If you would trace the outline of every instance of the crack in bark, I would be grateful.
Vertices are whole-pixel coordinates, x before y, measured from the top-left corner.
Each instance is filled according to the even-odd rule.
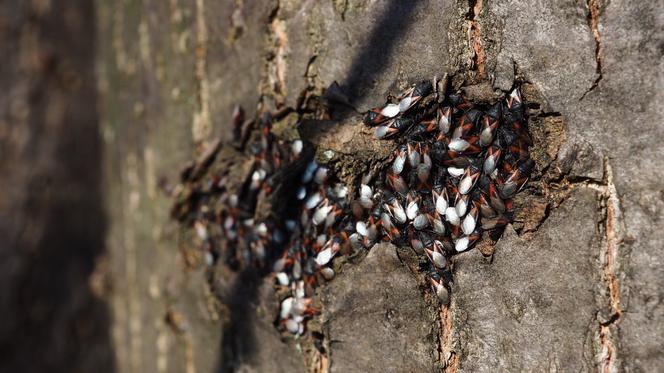
[[[285,28],[285,22],[279,18],[279,13],[282,5],[277,1],[275,7],[271,12],[268,19],[268,28],[267,35],[268,43],[264,81],[261,86],[261,98],[270,97],[277,108],[283,106],[286,95],[286,58],[288,43],[288,37]]]
[[[589,10],[587,18],[595,43],[595,52],[594,54],[596,62],[596,71],[597,77],[589,89],[584,93],[580,99],[580,101],[584,99],[586,95],[596,88],[603,77],[602,67],[603,59],[603,49],[601,43],[601,36],[599,30],[599,7],[598,0],[588,0],[587,5]]]
[[[440,312],[441,326],[441,334],[439,340],[439,346],[440,358],[443,363],[443,373],[456,373],[458,366],[458,355],[452,350],[453,340],[452,336],[453,330],[453,319],[451,313],[451,298],[449,304],[441,306]]]
[[[477,20],[482,10],[483,0],[469,0],[469,9],[466,17],[469,22],[469,34],[471,49],[472,47],[474,53],[472,61],[473,61],[473,67],[477,72],[481,81],[485,76],[485,54],[482,46],[480,25]]]
[[[598,356],[598,369],[603,373],[617,372],[618,368],[617,363],[617,349],[614,337],[610,327],[618,322],[622,314],[620,294],[620,286],[617,274],[618,258],[618,249],[622,239],[622,214],[620,206],[620,200],[613,179],[613,171],[606,157],[604,163],[605,173],[603,183],[587,183],[588,187],[599,192],[604,206],[604,224],[603,229],[605,245],[599,257],[603,264],[602,276],[608,290],[611,315],[605,320],[598,319],[598,342],[600,349]]]
[[[194,143],[199,147],[198,151],[203,152],[203,143],[211,134],[212,130],[211,125],[209,105],[210,98],[209,89],[209,81],[207,75],[207,42],[208,38],[207,27],[205,19],[205,0],[196,0],[195,4],[196,14],[196,38],[195,61],[195,75],[197,87],[198,111],[194,111],[192,127],[192,135]]]

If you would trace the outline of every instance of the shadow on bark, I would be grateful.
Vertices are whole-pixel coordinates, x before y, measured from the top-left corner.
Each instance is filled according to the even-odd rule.
[[[395,45],[404,36],[404,32],[413,21],[412,14],[421,1],[416,0],[404,2],[392,0],[378,22],[371,26],[372,30],[367,42],[357,53],[352,63],[348,75],[340,86],[344,93],[353,101],[382,74],[386,67]],[[255,309],[254,305],[258,302],[258,288],[262,283],[262,279],[267,273],[259,274],[254,270],[246,269],[239,273],[226,302],[230,309],[230,321],[223,326],[220,358],[218,371],[221,373],[234,372],[242,362],[250,359],[256,352],[256,343],[262,343],[256,340],[251,324]]]
[[[361,47],[353,61],[348,76],[339,84],[352,103],[367,89],[373,86],[373,82],[380,77],[387,66],[389,60],[394,52],[394,48],[405,35],[406,31],[410,28],[413,22],[412,16],[420,1],[415,0],[411,1],[391,1],[378,22],[371,26],[371,33],[365,45]],[[413,27],[418,32],[422,32]]]
[[[231,291],[227,305],[230,310],[230,319],[223,327],[222,335],[221,356],[218,372],[233,372],[237,370],[239,364],[255,354],[256,339],[251,325],[253,316],[255,312],[255,304],[258,300],[258,289],[262,281],[262,276],[256,273],[253,269],[249,268],[241,271],[236,278]]]

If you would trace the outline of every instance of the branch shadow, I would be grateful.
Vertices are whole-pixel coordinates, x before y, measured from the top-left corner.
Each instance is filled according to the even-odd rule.
[[[397,44],[404,36],[413,22],[413,13],[421,2],[420,0],[404,1],[393,0],[389,2],[385,11],[371,29],[371,33],[366,42],[361,48],[353,60],[348,75],[339,85],[352,103],[373,86],[375,81],[385,70]]]
[[[221,357],[218,363],[218,372],[234,372],[238,370],[240,364],[255,354],[256,338],[253,332],[252,326],[255,310],[255,305],[258,300],[259,288],[265,274],[260,274],[250,268],[238,272],[232,287],[229,292],[227,305],[230,311],[230,319],[222,326]]]
[[[373,83],[385,70],[397,44],[414,20],[412,16],[415,10],[422,1],[416,0],[404,2],[396,0],[391,0],[383,14],[376,18],[379,20],[371,25],[371,33],[366,43],[357,53],[353,60],[348,74],[341,82],[340,87],[343,93],[353,102],[365,92],[373,87]],[[264,278],[268,273],[260,273],[250,270],[243,270],[237,274],[233,285],[224,299],[230,310],[230,321],[223,326],[220,356],[217,371],[221,373],[234,372],[238,370],[240,362],[249,360],[256,352],[256,344],[262,341],[257,341],[251,325],[256,303],[259,299],[259,290]],[[373,17],[365,17],[369,20]]]

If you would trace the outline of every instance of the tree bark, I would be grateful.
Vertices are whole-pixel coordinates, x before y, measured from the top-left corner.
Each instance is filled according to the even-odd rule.
[[[510,371],[576,370],[587,371],[650,371],[662,368],[664,361],[657,351],[664,340],[660,285],[664,277],[656,261],[662,254],[662,233],[654,228],[662,213],[662,146],[655,139],[661,129],[662,80],[655,63],[662,57],[657,6],[619,2],[423,1],[415,2],[297,1],[221,3],[203,0],[162,2],[149,0],[111,5],[99,3],[100,37],[99,63],[107,193],[111,223],[108,239],[113,271],[114,338],[119,367],[128,371],[195,370],[299,371],[312,369],[307,353],[299,353],[290,339],[283,343],[271,324],[275,312],[270,281],[219,275],[218,283],[264,281],[241,321],[229,316],[237,305],[220,303],[208,289],[201,271],[184,270],[176,227],[167,218],[170,200],[159,192],[159,186],[177,184],[177,169],[214,139],[230,140],[231,108],[240,103],[252,116],[260,102],[263,108],[298,105],[306,97],[319,95],[335,80],[360,112],[383,101],[385,96],[415,81],[450,74],[465,87],[482,83],[496,89],[508,90],[517,78],[530,83],[540,110],[541,149],[562,175],[561,197],[543,200],[522,219],[534,221],[528,229],[508,230],[489,262],[476,250],[457,258],[451,305],[441,308],[425,302],[417,286],[380,293],[381,285],[371,271],[347,270],[322,290],[322,302],[330,340],[329,357],[331,371],[387,370]],[[405,261],[393,261],[394,276],[416,277]],[[352,315],[358,299],[378,317]],[[384,319],[385,298],[400,294],[389,309],[395,317]],[[223,326],[227,316],[239,324],[231,331]],[[369,290],[357,290],[356,283],[366,283]]]

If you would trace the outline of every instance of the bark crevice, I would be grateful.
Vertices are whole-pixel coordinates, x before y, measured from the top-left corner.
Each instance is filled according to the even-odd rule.
[[[595,45],[594,56],[596,63],[596,67],[595,69],[597,76],[592,84],[579,100],[583,100],[587,94],[593,91],[599,84],[603,77],[602,65],[603,63],[603,50],[601,42],[601,36],[599,30],[599,0],[587,0],[588,11],[587,20],[588,20],[588,24],[592,33]]]

